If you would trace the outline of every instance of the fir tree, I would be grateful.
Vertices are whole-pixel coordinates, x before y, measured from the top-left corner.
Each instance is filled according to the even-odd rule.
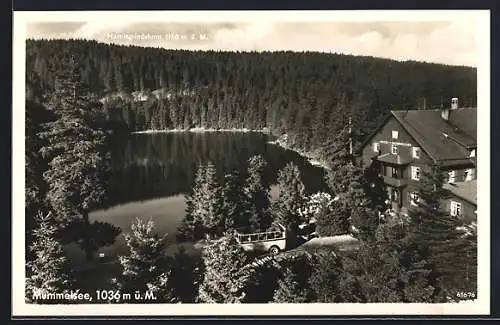
[[[282,273],[277,283],[277,287],[272,300],[277,303],[300,303],[311,302],[312,294],[308,282],[313,272],[314,258],[308,253],[304,252],[296,255],[290,255],[280,262],[280,269]]]
[[[266,174],[266,170],[267,164],[263,157],[259,155],[251,157],[248,161],[248,176],[246,181],[245,190],[250,206],[250,216],[249,225],[254,230],[261,229],[265,229],[271,225],[272,220],[269,209],[270,207],[269,186]]]
[[[239,303],[246,302],[247,296],[247,290],[254,277],[255,270],[245,266],[250,262],[248,257],[241,246],[240,247],[235,238],[232,234],[227,234],[219,239],[208,241],[202,252],[202,256],[204,263],[204,267],[205,271],[203,280],[199,289],[199,302],[206,303]]]
[[[119,259],[122,270],[121,275],[113,280],[117,290],[130,293],[138,291],[143,296],[148,292],[154,295],[154,302],[165,303],[174,302],[170,281],[171,271],[171,264],[165,255],[164,249],[166,236],[159,236],[154,230],[154,221],[143,222],[139,217],[131,227],[131,232],[124,235],[126,244],[129,249],[129,254],[124,256],[120,256]]]
[[[363,239],[370,240],[373,238],[378,222],[378,214],[376,202],[372,202],[367,194],[367,181],[364,173],[361,167],[355,161],[353,155],[353,147],[357,137],[357,130],[353,128],[350,117],[349,122],[327,143],[324,150],[327,152],[327,160],[329,168],[326,181],[329,187],[338,199],[342,211],[345,211],[351,224]]]
[[[206,210],[205,216],[202,220],[206,233],[218,237],[222,235],[224,231],[226,217],[223,214],[223,190],[218,182],[216,169],[213,164],[209,164],[205,169],[206,174],[205,183],[203,187],[204,191],[203,195],[204,199],[202,203]]]
[[[274,295],[273,300],[276,303],[304,303],[308,302],[308,292],[306,288],[296,279],[296,276],[291,269],[285,269],[283,276],[278,281],[278,287]]]
[[[325,160],[328,164],[329,169],[327,176],[327,183],[334,194],[342,193],[346,192],[349,188],[351,180],[346,177],[344,169],[345,167],[353,164],[354,160],[349,148],[350,140],[349,126],[346,124],[341,130],[328,140],[323,149],[325,156]]]
[[[203,187],[206,182],[206,177],[205,166],[199,165],[196,173],[192,191],[191,194],[186,196],[186,213],[182,223],[177,232],[177,240],[180,241],[188,240],[192,241],[202,239],[204,230],[202,221],[205,211],[204,202],[202,193]]]
[[[218,184],[215,166],[210,164],[205,166],[199,166],[191,195],[186,197],[186,216],[180,228],[178,237],[181,238],[197,240],[203,238],[204,235],[216,236],[220,236],[223,232],[225,224],[225,219],[223,215],[223,192],[222,187]]]
[[[345,272],[354,275],[356,284],[359,288],[360,296],[363,302],[373,303],[376,302],[402,302],[402,295],[400,290],[401,282],[400,275],[402,269],[397,258],[393,256],[391,251],[388,252],[380,249],[372,243],[360,246],[356,255],[348,258],[344,258],[343,263]]]
[[[224,189],[223,191],[224,203],[225,229],[247,227],[249,218],[248,211],[248,199],[245,195],[244,188],[244,179],[236,169],[233,172],[225,176]]]
[[[62,246],[57,237],[58,228],[50,212],[46,215],[39,213],[37,218],[38,226],[33,232],[34,241],[30,248],[31,252],[33,253],[34,259],[27,262],[26,298],[29,303],[62,303],[54,300],[36,299],[47,294],[64,294],[71,290],[73,283],[69,264],[64,254]]]
[[[380,165],[374,162],[368,167],[364,171],[364,178],[365,192],[367,196],[370,201],[372,207],[378,212],[383,213],[388,209],[387,204],[388,196],[385,183],[384,183],[382,175],[380,173]]]
[[[39,135],[49,143],[41,151],[45,158],[49,160],[49,168],[44,174],[44,178],[48,185],[47,199],[53,211],[55,211],[60,221],[68,223],[77,220],[82,220],[88,223],[88,213],[104,201],[106,197],[106,179],[108,168],[109,156],[106,152],[106,139],[103,131],[95,128],[92,113],[98,107],[98,103],[89,99],[87,91],[81,81],[77,63],[73,57],[67,67],[62,70],[56,81],[56,86],[50,106],[58,117],[55,121],[46,123],[43,132]],[[87,258],[91,258],[91,251],[86,250]]]
[[[182,245],[181,245],[175,255],[172,262],[171,282],[173,291],[172,293],[176,300],[185,303],[193,303],[196,301],[200,284],[203,278],[203,264],[201,258],[196,255],[190,255]]]
[[[461,236],[459,231],[460,221],[452,216],[441,207],[441,201],[448,199],[448,193],[442,186],[444,180],[444,176],[439,165],[434,165],[428,170],[423,170],[419,186],[417,207],[410,210],[410,216],[412,224],[408,240],[418,247],[418,252],[428,261],[435,272],[437,277],[437,287],[436,298],[442,301],[446,301],[450,297],[455,297],[456,290],[462,286],[463,277],[457,276],[457,270],[463,270],[464,265],[463,256],[467,255],[468,247]]]
[[[288,163],[278,174],[278,181],[279,195],[276,206],[278,210],[277,213],[279,221],[289,229],[296,232],[299,224],[305,221],[300,214],[300,209],[304,208],[305,200],[305,187],[302,181],[300,172],[297,166],[292,163]]]
[[[314,301],[321,303],[350,302],[361,302],[360,292],[356,282],[352,276],[344,271],[341,260],[332,250],[322,249],[316,253],[316,262],[313,268],[313,272],[308,282],[314,294]]]
[[[349,232],[350,223],[348,217],[350,212],[345,210],[345,206],[341,204],[337,201],[333,201],[328,203],[324,202],[319,208],[315,215],[316,223],[316,231],[319,236],[333,236],[345,234]]]

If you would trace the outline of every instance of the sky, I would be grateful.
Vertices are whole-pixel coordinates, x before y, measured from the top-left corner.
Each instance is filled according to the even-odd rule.
[[[382,57],[401,61],[410,60],[477,67],[477,27],[474,20],[463,19],[436,21],[365,21],[361,22],[339,21],[265,21],[175,22],[133,22],[116,19],[101,19],[92,21],[70,22],[31,22],[27,24],[26,37],[31,38],[86,38],[108,43],[177,49],[204,50],[257,51],[278,51],[282,50],[301,51],[313,51]]]

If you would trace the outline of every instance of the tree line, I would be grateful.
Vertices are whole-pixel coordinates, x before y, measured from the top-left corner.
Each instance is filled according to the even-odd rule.
[[[438,206],[444,194],[442,176],[438,167],[424,173],[419,191],[420,197],[417,207],[411,209],[407,220],[402,220],[400,215],[385,214],[372,228],[356,224],[360,231],[358,248],[353,251],[339,251],[334,248],[322,248],[310,251],[305,250],[279,256],[274,261],[260,265],[252,264],[254,257],[243,250],[231,229],[241,224],[252,225],[252,217],[241,221],[238,217],[245,214],[240,209],[255,213],[260,210],[248,206],[253,203],[250,188],[259,188],[265,192],[265,187],[253,186],[240,186],[234,190],[227,191],[234,175],[228,174],[226,187],[219,187],[214,183],[213,166],[207,165],[199,168],[196,184],[201,185],[208,184],[206,188],[194,187],[187,209],[189,220],[198,220],[201,226],[198,230],[200,235],[206,234],[200,256],[191,256],[181,249],[173,258],[164,254],[165,237],[155,232],[153,222],[139,219],[132,225],[131,232],[124,235],[130,253],[120,257],[121,272],[113,280],[116,289],[126,292],[150,292],[158,303],[194,302],[203,303],[303,303],[318,302],[325,303],[354,302],[368,303],[383,302],[456,302],[463,298],[461,292],[477,293],[476,230],[473,226],[457,228],[460,223]],[[304,207],[311,207],[309,216],[324,220],[317,224],[317,231],[327,236],[350,232],[346,225],[360,212],[353,210],[352,193],[347,192],[345,196],[336,192],[335,205],[344,215],[322,203],[319,197],[330,198],[327,194],[310,196],[315,200],[302,200]],[[269,204],[271,215],[281,222],[301,223],[309,217],[297,206],[294,196],[306,197],[300,185],[300,174],[292,163],[280,172],[280,195],[275,205]],[[64,277],[64,259],[58,249],[52,248],[53,255],[59,257],[60,264],[55,263],[58,277],[52,284],[67,287],[71,277]],[[355,196],[363,197],[370,208],[376,199],[367,192],[359,191]],[[259,157],[251,157],[250,170],[264,163]],[[370,217],[368,208],[364,208],[365,217]],[[112,300],[119,303],[131,301]],[[353,164],[350,169],[360,168]]]
[[[114,127],[133,131],[149,129],[227,128],[268,129],[275,135],[288,134],[291,146],[308,151],[319,149],[342,126],[348,114],[358,127],[361,136],[369,134],[390,110],[433,108],[447,105],[450,97],[459,97],[464,106],[476,106],[476,68],[414,62],[400,62],[379,58],[310,52],[251,52],[189,51],[110,45],[85,40],[27,40],[27,92],[30,97],[42,100],[54,89],[56,72],[69,54],[77,51],[81,57],[79,71],[92,96],[103,102],[102,110],[107,121]]]
[[[337,123],[334,131],[315,138],[318,127],[302,122],[313,115],[304,104],[297,111],[303,119],[288,115],[294,122],[285,132],[308,141],[321,150],[328,165],[327,183],[330,191],[312,210],[317,222],[317,232],[327,236],[352,232],[362,244],[355,255],[324,252],[289,258],[258,270],[248,266],[251,259],[235,241],[230,230],[235,227],[264,228],[276,220],[284,223],[290,231],[297,231],[297,225],[307,220],[302,211],[311,211],[307,206],[314,198],[306,195],[298,167],[288,164],[278,175],[279,197],[276,202],[269,202],[269,185],[263,172],[266,162],[260,156],[250,159],[248,173],[242,177],[231,173],[225,176],[223,184],[217,182],[213,166],[201,166],[196,175],[193,190],[188,197],[187,216],[181,234],[193,240],[210,235],[203,249],[200,264],[181,253],[172,260],[164,256],[164,236],[155,233],[152,222],[138,221],[125,237],[130,253],[120,258],[121,274],[113,281],[117,288],[149,290],[158,297],[158,302],[192,301],[207,302],[250,302],[255,301],[296,302],[376,302],[416,301],[437,302],[453,300],[458,292],[476,292],[476,240],[474,228],[457,228],[457,222],[438,205],[442,196],[442,175],[433,169],[421,183],[418,205],[405,220],[385,213],[385,194],[379,174],[361,168],[352,155],[350,143],[362,139],[368,111],[345,91],[341,105],[327,107],[336,118],[322,120]],[[62,249],[63,242],[73,241],[79,243],[90,259],[97,248],[113,242],[120,230],[108,224],[89,222],[88,213],[108,199],[109,163],[109,136],[104,122],[107,118],[93,85],[86,88],[82,62],[92,62],[85,54],[88,48],[103,48],[126,52],[127,48],[106,46],[94,42],[72,41],[33,42],[41,48],[29,52],[28,60],[39,58],[37,65],[42,66],[57,55],[65,65],[52,61],[56,69],[53,81],[49,68],[45,73],[29,71],[27,114],[26,207],[29,228],[27,268],[27,298],[32,299],[33,292],[63,292],[72,287],[74,276]],[[247,60],[233,68],[240,72],[239,79],[228,74],[216,78],[215,89],[221,92],[228,80],[237,80],[249,88],[246,99],[268,102],[264,97],[251,97],[260,91],[272,93],[271,81],[260,67],[272,68],[263,58],[267,56],[278,68],[283,55],[304,60],[306,54],[284,53],[261,55],[253,53],[243,55]],[[310,75],[291,64],[280,70],[287,78],[273,80],[278,83],[296,82],[303,87],[293,92],[299,101],[309,93],[304,90],[312,84],[320,85],[320,70],[309,70]],[[336,72],[355,70],[357,63],[344,56]],[[255,105],[254,115],[245,115],[259,127],[259,105]],[[183,73],[183,89],[190,89],[191,73]],[[81,49],[83,55],[76,60],[69,49]],[[316,83],[308,83],[303,75],[310,76]],[[299,82],[291,77],[290,70],[296,72]],[[373,59],[383,65],[393,61]],[[263,283],[277,284],[262,290]],[[319,60],[323,55],[309,54]],[[223,57],[228,53],[211,53]],[[323,94],[319,87],[314,94]],[[274,54],[281,59],[273,62]],[[207,54],[194,52],[203,57]]]

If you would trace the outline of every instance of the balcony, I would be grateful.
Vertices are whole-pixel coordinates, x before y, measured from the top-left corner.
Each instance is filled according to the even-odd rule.
[[[397,188],[402,187],[408,185],[408,180],[404,178],[396,178],[389,176],[383,176],[384,182],[386,184],[390,186],[397,187]]]
[[[390,165],[401,166],[408,165],[411,161],[411,159],[407,157],[402,157],[401,155],[397,154],[397,155],[389,153],[385,153],[374,158],[383,164]]]

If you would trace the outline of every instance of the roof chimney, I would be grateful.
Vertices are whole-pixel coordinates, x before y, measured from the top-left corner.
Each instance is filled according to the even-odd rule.
[[[452,111],[453,109],[457,109],[458,107],[458,99],[459,98],[455,97],[451,99],[451,107]]]

